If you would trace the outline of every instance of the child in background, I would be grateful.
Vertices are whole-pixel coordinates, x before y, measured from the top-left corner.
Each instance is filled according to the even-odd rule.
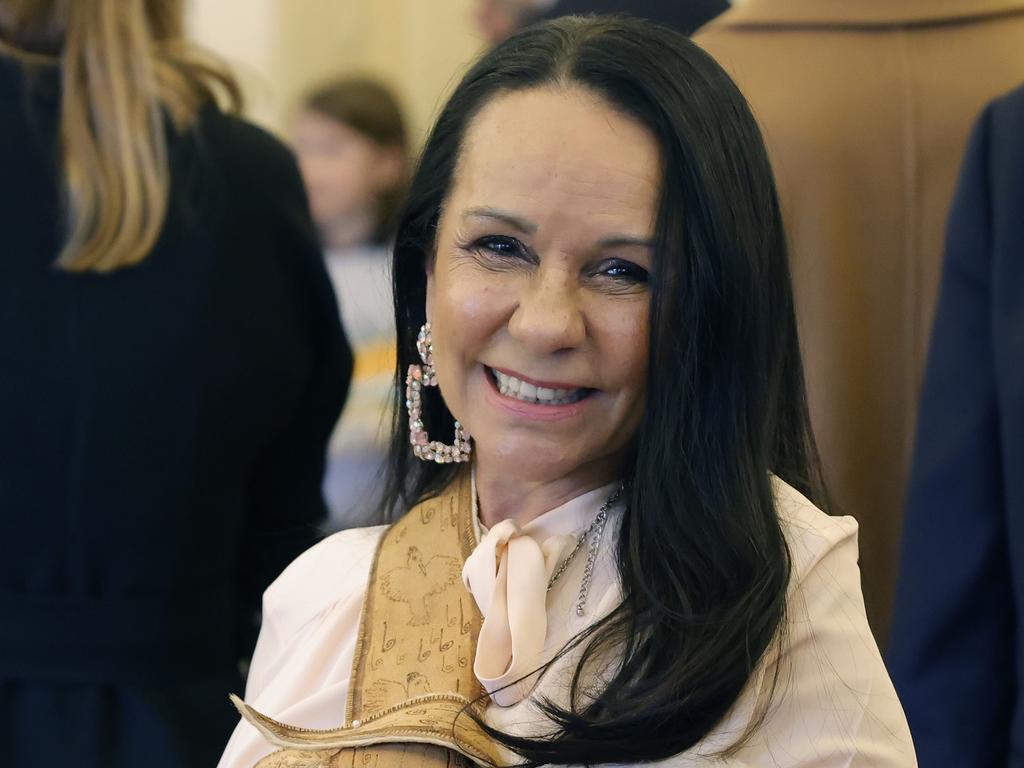
[[[330,82],[310,93],[303,101],[294,126],[294,144],[325,253],[325,258],[340,307],[342,320],[356,358],[349,400],[333,436],[324,489],[335,527],[348,527],[369,521],[377,501],[375,481],[384,451],[383,422],[389,422],[389,395],[394,366],[394,325],[388,257],[395,215],[405,187],[408,153],[405,125],[397,100],[385,86],[366,77],[347,77]]]

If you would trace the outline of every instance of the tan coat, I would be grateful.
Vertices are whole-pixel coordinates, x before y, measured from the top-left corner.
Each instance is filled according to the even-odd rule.
[[[854,515],[861,523],[861,567],[869,617],[881,645],[887,638],[906,485],[920,385],[939,280],[945,221],[969,129],[985,102],[1024,81],[1024,0],[747,0],[706,26],[695,39],[729,71],[746,95],[763,128],[777,178],[790,245],[797,310],[813,420],[831,490],[839,511]]]

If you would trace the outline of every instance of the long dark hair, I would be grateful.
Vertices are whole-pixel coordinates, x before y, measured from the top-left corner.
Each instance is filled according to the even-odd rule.
[[[526,29],[490,51],[466,74],[443,110],[423,152],[398,229],[394,265],[399,377],[417,357],[414,338],[425,319],[426,261],[433,253],[437,225],[468,124],[488,100],[503,92],[552,84],[588,88],[651,130],[660,147],[663,176],[653,269],[646,410],[625,475],[630,485],[618,541],[617,562],[624,598],[620,607],[573,642],[584,644],[568,708],[542,703],[552,725],[546,739],[528,739],[492,731],[493,737],[520,753],[528,765],[633,762],[660,759],[692,748],[723,718],[783,630],[791,563],[774,502],[771,472],[820,502],[821,487],[806,405],[782,223],[770,165],[756,124],[742,95],[715,61],[678,33],[633,19],[565,18]],[[409,450],[407,416],[398,406],[390,458],[386,507],[393,515],[446,488],[456,467],[416,461]],[[452,417],[439,398],[424,398],[425,420],[433,435],[451,435]],[[621,660],[605,690],[593,693],[595,662],[611,653]]]

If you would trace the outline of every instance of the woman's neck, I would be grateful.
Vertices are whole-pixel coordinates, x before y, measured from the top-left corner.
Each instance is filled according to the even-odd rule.
[[[475,485],[481,520],[488,528],[507,518],[523,525],[551,510],[559,507],[583,494],[617,480],[620,474],[617,461],[601,461],[579,467],[565,475],[549,478],[532,478],[520,476],[498,469],[492,471],[487,462],[478,458],[475,467]]]

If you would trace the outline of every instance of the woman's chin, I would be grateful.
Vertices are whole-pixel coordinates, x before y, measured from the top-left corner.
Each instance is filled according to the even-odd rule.
[[[477,474],[496,475],[529,483],[541,483],[557,481],[575,475],[582,468],[595,463],[593,452],[578,444],[561,444],[557,441],[531,439],[525,435],[516,437],[505,435],[503,439],[487,440],[485,435],[482,441],[474,437],[474,455]]]

